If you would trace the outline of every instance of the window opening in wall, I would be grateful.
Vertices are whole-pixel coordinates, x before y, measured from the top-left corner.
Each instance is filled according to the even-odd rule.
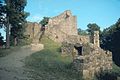
[[[74,46],[77,51],[78,51],[78,55],[82,55],[82,46],[76,47],[78,46]]]

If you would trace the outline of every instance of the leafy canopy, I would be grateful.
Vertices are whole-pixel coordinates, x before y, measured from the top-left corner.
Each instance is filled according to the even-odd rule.
[[[89,34],[91,34],[95,31],[100,31],[100,27],[95,23],[90,24],[92,23],[90,23],[87,25],[88,29],[87,30]]]
[[[40,22],[41,25],[43,26],[47,25],[49,21],[49,17],[43,17],[43,18]]]

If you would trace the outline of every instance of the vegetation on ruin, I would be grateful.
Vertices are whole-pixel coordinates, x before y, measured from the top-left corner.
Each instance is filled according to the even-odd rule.
[[[61,44],[57,43],[53,41],[47,37],[43,35],[41,38],[40,43],[44,44],[45,49],[42,50],[32,54],[25,59],[25,66],[24,66],[27,70],[26,69],[28,76],[34,80],[80,80],[82,79],[82,75],[73,68],[71,63],[73,62],[72,59],[71,55],[66,56],[62,56],[60,50]],[[30,13],[25,12],[24,10],[27,3],[27,0],[0,0],[0,28],[4,28],[6,32],[6,48],[10,48],[8,49],[3,49],[1,46],[5,45],[5,43],[3,39],[4,37],[0,34],[0,57],[4,57],[17,50],[21,47],[12,47],[14,44],[14,46],[19,45],[29,44],[33,41],[29,41],[28,43],[28,39],[24,34],[26,26],[26,19],[29,14]],[[100,41],[101,47],[102,49],[111,51],[113,56],[113,60],[115,64],[113,64],[113,69],[109,71],[105,71],[101,73],[97,74],[95,80],[99,80],[116,79],[116,77],[120,76],[120,19],[118,19],[118,21],[114,24],[107,28],[102,31],[100,30],[100,26],[95,23],[89,23],[87,26],[88,29],[84,30],[83,30],[79,28],[78,30],[78,34],[81,35],[88,35],[93,34],[93,31],[99,31],[100,33]],[[43,17],[43,19],[39,22],[41,25],[44,30],[45,28],[45,27],[48,23],[50,18],[48,17]],[[85,53],[89,53],[91,49],[88,44],[85,45]]]
[[[88,29],[87,30],[89,34],[93,34],[94,31],[98,31],[101,32],[100,29],[100,27],[95,23],[89,23],[87,26]]]
[[[49,17],[43,17],[43,18],[39,23],[43,26],[41,27],[45,27],[46,24],[47,26],[49,19]]]
[[[33,54],[30,56],[26,58],[26,63],[25,61],[26,66],[25,67],[30,69],[31,70],[27,72],[29,72],[29,74],[27,74],[32,76],[28,76],[35,80],[39,79],[40,80],[81,80],[81,78],[80,74],[73,69],[71,63],[72,63],[72,59],[71,56],[61,56],[60,51],[60,44],[54,42],[48,38],[47,38],[44,36],[41,41],[42,41],[41,44],[42,42],[45,46],[45,50],[44,48],[43,50]]]
[[[87,35],[88,35],[87,30],[83,30],[80,28],[78,28],[78,35],[84,35],[82,36]]]

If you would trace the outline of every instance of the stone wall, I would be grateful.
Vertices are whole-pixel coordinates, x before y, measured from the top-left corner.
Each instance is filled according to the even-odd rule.
[[[73,16],[71,12],[71,11],[68,10],[64,12],[59,15],[49,19],[48,25],[46,25],[45,31],[45,35],[49,37],[51,39],[56,42],[60,42],[60,43],[64,42],[75,43],[89,43],[90,41],[90,40],[89,36],[84,36],[78,35],[77,26],[77,21],[76,16]],[[26,35],[28,35],[30,39],[31,39],[33,43],[39,42],[39,40],[41,33],[40,28],[41,30],[41,25],[37,23],[28,22],[27,25],[28,25],[26,29]]]
[[[57,16],[50,19],[48,24],[48,28],[51,29],[51,27],[57,27],[58,28],[59,26],[59,30],[67,34],[68,35],[77,35],[78,34],[77,29],[77,21],[76,16],[73,16],[70,10],[66,10],[66,11]]]
[[[72,15],[72,13],[68,10],[55,17],[51,18],[50,19],[47,26],[46,25],[44,35],[48,37],[54,41],[57,42],[63,43],[63,46],[61,48],[62,54],[69,54],[73,56],[73,63],[76,70],[81,72],[83,74],[83,78],[87,80],[91,80],[87,78],[91,78],[94,77],[94,73],[107,69],[112,69],[112,56],[111,52],[102,50],[99,46],[99,32],[97,31],[96,30],[92,36],[91,34],[91,38],[88,34],[87,36],[78,35],[77,26],[77,24],[76,17]],[[37,24],[39,23],[34,23],[28,22],[25,34],[32,40],[32,43],[35,43],[38,44],[41,37],[42,34],[43,36],[43,31],[41,31],[41,25]],[[33,45],[34,46],[36,44],[33,44]]]
[[[112,54],[111,52],[102,50],[100,47],[95,47],[94,45],[90,44],[85,44],[87,45],[83,45],[82,55],[80,55],[76,54],[79,56],[76,56],[73,62],[75,69],[83,74],[83,78],[86,80],[90,79],[88,80],[90,80],[94,77],[96,73],[103,72],[101,71],[112,69]]]
[[[73,66],[78,72],[82,73],[84,79],[87,80],[92,80],[93,77],[94,79],[95,74],[96,74],[105,70],[109,70],[112,69],[112,53],[108,51],[105,51],[99,47],[92,43],[73,43],[63,42],[61,49],[61,51],[63,55],[67,54],[68,55],[72,55],[73,61]]]
[[[41,25],[35,22],[36,23],[31,22],[28,22],[27,25],[25,35],[27,35],[32,41],[32,43],[38,43],[39,41],[39,39],[41,35]]]
[[[71,11],[68,10],[59,15],[55,17],[51,18],[50,19],[45,32],[46,35],[53,40],[58,42],[62,42],[66,40],[68,40],[69,36],[77,36],[78,34],[77,28],[77,24],[76,17],[72,15]]]

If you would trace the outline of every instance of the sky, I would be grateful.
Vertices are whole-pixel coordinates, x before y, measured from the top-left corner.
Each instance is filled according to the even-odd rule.
[[[30,12],[30,16],[27,19],[27,20],[37,22],[35,21],[39,22],[44,16],[53,17],[58,15],[66,10],[71,10],[73,15],[77,16],[77,22],[78,28],[85,29],[87,28],[87,24],[91,23],[95,23],[99,25],[101,28],[102,29],[108,27],[113,24],[118,20],[119,17],[120,19],[120,0],[28,0],[28,3],[25,10],[29,12]]]
[[[66,10],[71,10],[72,14],[76,16],[77,16],[77,24],[78,28],[80,28],[84,30],[87,29],[87,24],[91,23],[95,23],[99,25],[101,28],[102,31],[103,29],[108,27],[113,24],[118,20],[119,17],[120,19],[120,0],[27,0],[27,5],[25,9],[25,11],[29,12],[30,14],[30,15],[27,19],[28,21],[35,22],[39,22],[42,18],[46,16],[47,17],[53,17],[58,15]],[[5,31],[4,33],[3,30],[0,29],[0,32],[2,32],[2,35],[5,35]]]

